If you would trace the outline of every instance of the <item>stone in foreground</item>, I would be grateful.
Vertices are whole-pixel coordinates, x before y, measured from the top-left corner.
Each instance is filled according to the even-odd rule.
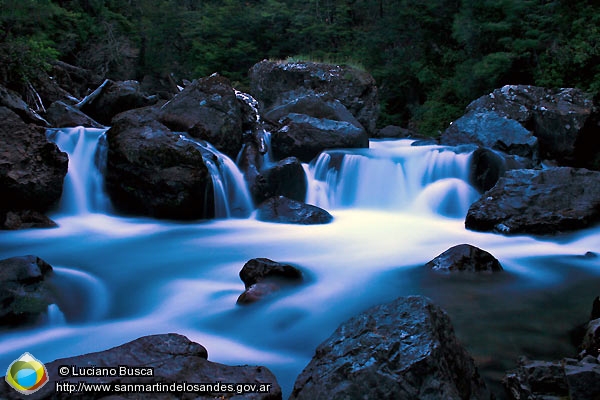
[[[326,211],[318,207],[300,202],[281,196],[277,196],[269,199],[262,203],[257,209],[256,219],[267,222],[310,225],[311,224],[325,224],[333,221],[333,216]]]
[[[488,399],[489,395],[472,359],[456,339],[453,328],[446,313],[427,298],[420,296],[412,296],[398,299],[390,303],[377,306],[345,322],[324,342],[317,348],[315,356],[296,380],[290,400],[375,399],[412,399],[416,400],[439,399]]]

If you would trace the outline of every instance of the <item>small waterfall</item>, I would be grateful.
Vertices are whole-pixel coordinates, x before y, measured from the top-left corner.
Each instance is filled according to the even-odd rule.
[[[305,167],[310,184],[306,202],[328,209],[343,208],[361,208],[393,210],[413,209],[417,211],[427,211],[450,217],[464,217],[470,204],[480,195],[468,184],[469,162],[471,153],[457,153],[451,149],[440,146],[410,146],[411,141],[372,141],[369,149],[343,150],[324,151],[311,165]]]
[[[253,206],[250,195],[243,176],[235,163],[228,157],[220,152],[208,142],[191,138],[181,133],[177,133],[182,140],[193,143],[201,152],[205,163],[211,175],[214,190],[215,218],[227,218],[231,217],[244,218],[248,217],[253,210]]]
[[[63,151],[68,153],[69,161],[68,172],[65,178],[63,192],[58,212],[65,215],[77,215],[93,213],[103,213],[111,210],[110,201],[104,190],[104,182],[103,173],[106,167],[107,147],[105,133],[107,129],[76,127],[74,128],[51,129],[47,131],[47,138],[54,142]]]
[[[256,126],[259,128],[254,133],[258,148],[258,151],[264,156],[261,165],[263,169],[274,164],[274,159],[271,148],[271,133],[264,129],[262,123],[259,111],[258,109],[259,103],[254,97],[247,93],[234,89],[237,98],[245,103],[253,110],[255,116]],[[243,147],[238,156],[238,160],[235,161],[239,163],[239,158],[243,151]]]
[[[65,316],[60,309],[56,304],[52,304],[48,306],[46,320],[47,318],[47,324],[51,326],[58,326],[66,324],[66,320]]]

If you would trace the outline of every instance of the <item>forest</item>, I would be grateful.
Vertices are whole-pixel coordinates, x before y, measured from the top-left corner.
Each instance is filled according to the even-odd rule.
[[[504,84],[529,84],[548,87],[577,87],[595,94],[600,93],[600,2],[594,0],[573,2],[564,0],[434,0],[425,2],[413,0],[109,0],[0,0],[0,83],[21,92],[58,60],[92,70],[104,77],[120,80],[170,75],[177,81],[198,78],[216,72],[228,78],[241,90],[247,88],[247,70],[262,59],[298,59],[351,65],[369,71],[377,81],[382,109],[378,125],[396,124],[433,137],[461,114],[470,101]]]

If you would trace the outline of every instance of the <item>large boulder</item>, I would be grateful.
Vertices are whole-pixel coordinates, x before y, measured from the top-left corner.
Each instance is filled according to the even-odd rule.
[[[48,210],[59,201],[62,193],[63,181],[68,169],[68,158],[66,153],[60,151],[57,146],[47,140],[44,129],[24,123],[17,114],[5,107],[0,107],[0,187],[2,187],[2,196],[0,196],[0,214],[4,215],[9,210],[33,210],[43,212]]]
[[[275,196],[284,196],[293,200],[300,201],[304,201],[306,197],[308,183],[305,172],[300,161],[294,157],[289,157],[279,161],[275,164],[264,169],[261,173],[264,179],[264,183],[258,188],[260,191],[255,198],[256,203],[260,203],[269,198]]]
[[[210,173],[204,162],[205,154],[191,141],[183,139],[156,120],[158,110],[151,108],[128,111],[119,115],[113,121],[113,125],[107,132],[108,149],[105,181],[107,191],[116,209],[123,212],[146,215],[161,218],[187,219],[210,218],[214,212],[213,187]]]
[[[514,120],[501,115],[495,111],[470,111],[466,114],[452,123],[442,134],[440,138],[440,143],[444,145],[454,146],[464,144],[473,144],[501,151],[510,154],[537,159],[537,140],[530,131],[524,128],[521,124]]]
[[[371,135],[376,131],[376,123],[379,111],[376,83],[372,76],[366,72],[352,67],[310,62],[298,62],[270,61],[264,60],[254,65],[249,71],[251,92],[261,104],[265,111],[308,95],[326,95],[333,99],[339,100]]]
[[[274,155],[278,158],[295,157],[304,162],[309,162],[324,150],[339,148],[368,148],[369,144],[366,132],[362,129],[348,122],[336,121],[328,119],[321,119],[302,114],[292,114],[287,115],[282,121],[282,127],[272,133],[271,142]]]
[[[581,360],[571,359],[565,359],[558,361],[544,361],[521,359],[517,368],[506,373],[502,381],[506,391],[507,399],[512,400],[537,399],[557,399],[561,398],[577,400],[592,400],[600,398],[600,361],[593,357],[589,356]]]
[[[504,270],[498,260],[492,255],[489,252],[468,244],[461,244],[452,247],[436,257],[427,263],[426,267],[430,268],[434,271],[449,273],[461,271],[470,272],[483,272],[490,273]]]
[[[119,81],[105,80],[103,84],[81,102],[78,106],[80,110],[91,117],[95,120],[105,125],[110,125],[113,117],[118,114],[125,111],[150,105],[156,103],[157,98],[152,96],[148,96],[141,91],[139,82],[133,80],[123,81]]]
[[[0,305],[0,325],[15,325],[34,321],[40,315],[47,312],[48,306],[56,301],[46,280],[52,275],[52,267],[41,258],[31,255],[26,255],[0,260]]]
[[[245,106],[243,101],[239,100],[229,81],[225,78],[217,75],[213,75],[193,82],[161,108],[160,121],[174,131],[186,131],[193,137],[208,141],[220,151],[235,159],[241,148],[244,130],[244,125],[249,111]]]
[[[333,221],[333,216],[326,211],[318,207],[290,199],[283,196],[277,196],[269,199],[258,206],[256,216],[258,220],[269,222],[307,225],[316,224],[325,224]]]
[[[419,296],[412,296],[398,299],[390,303],[374,307],[345,322],[326,340],[318,347],[313,358],[296,380],[290,400],[311,399],[407,399],[421,400],[432,399],[490,399],[472,359],[456,339],[452,325],[446,313],[427,298]]]
[[[600,157],[600,128],[591,126],[587,120],[593,115],[598,115],[598,111],[594,106],[592,96],[578,89],[572,88],[548,89],[540,87],[521,85],[507,85],[475,100],[467,108],[467,113],[480,113],[495,112],[502,116],[518,122],[531,131],[538,138],[540,158],[557,160],[561,165],[580,166],[591,166],[595,157]],[[585,132],[591,128],[595,130],[593,134]]]
[[[509,234],[527,233],[532,234],[551,234],[585,228],[600,220],[600,172],[566,167],[557,167],[544,170],[516,170],[508,171],[493,188],[483,194],[481,198],[470,206],[464,225],[469,229],[480,231],[493,231]]]
[[[170,333],[142,337],[119,346],[104,351],[61,359],[45,364],[49,377],[49,382],[32,395],[31,399],[68,399],[72,398],[87,399],[128,399],[159,398],[164,400],[192,398],[206,400],[218,398],[223,399],[278,400],[282,399],[281,389],[271,371],[262,366],[230,366],[209,361],[206,349],[202,346],[181,335]],[[104,383],[120,389],[115,397],[116,391],[77,392],[56,391],[57,383],[77,385],[73,382],[85,382],[92,384]],[[71,371],[78,368],[116,368],[116,376],[103,376],[77,377],[75,381]],[[8,399],[22,399],[23,395],[10,388],[3,377],[0,383],[0,397]],[[118,366],[124,366],[131,371],[152,372],[152,376],[122,376]],[[126,390],[129,384],[143,385],[149,392],[143,393],[136,389]],[[60,376],[57,371],[67,368],[68,376]],[[244,392],[244,387],[255,390]],[[151,390],[161,384],[159,390]],[[177,385],[185,390],[177,390]],[[159,393],[151,396],[150,392]]]

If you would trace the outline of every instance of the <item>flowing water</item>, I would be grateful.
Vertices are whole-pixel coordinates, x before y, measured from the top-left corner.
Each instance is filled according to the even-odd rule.
[[[600,252],[600,228],[595,228],[556,237],[506,236],[468,231],[464,227],[465,211],[478,194],[467,184],[469,154],[435,146],[412,147],[408,141],[373,141],[369,150],[339,150],[326,152],[305,168],[309,177],[308,201],[327,208],[335,218],[331,224],[310,226],[264,223],[251,218],[224,218],[210,221],[180,222],[118,216],[112,212],[101,185],[104,148],[95,146],[104,131],[79,128],[50,132],[50,136],[70,155],[69,173],[60,207],[52,216],[59,225],[59,229],[0,232],[0,258],[35,253],[55,267],[53,282],[59,300],[38,327],[0,330],[0,366],[7,366],[26,350],[45,363],[63,357],[103,350],[148,334],[178,332],[207,347],[210,360],[230,364],[262,364],[273,370],[287,397],[295,379],[313,355],[317,345],[330,335],[341,322],[370,306],[407,294],[426,294],[448,311],[459,337],[477,361],[485,378],[496,388],[502,371],[514,367],[518,355],[554,359],[576,353],[569,341],[569,330],[587,319],[594,296],[600,294],[600,258],[582,256],[588,251]],[[237,275],[246,261],[257,256],[294,264],[305,272],[305,284],[280,291],[276,296],[249,306],[235,305],[245,286]],[[467,242],[493,253],[506,269],[504,273],[477,277],[433,276],[424,271],[423,264],[453,245]],[[220,170],[233,168],[231,163],[222,160]]]

